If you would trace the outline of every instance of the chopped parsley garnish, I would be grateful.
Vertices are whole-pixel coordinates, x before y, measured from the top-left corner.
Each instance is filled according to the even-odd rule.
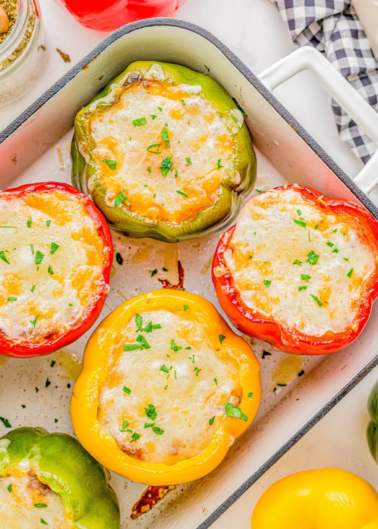
[[[10,302],[12,302],[17,301],[17,297],[8,297],[7,301]]]
[[[154,405],[150,404],[146,407],[145,408],[145,413],[147,417],[153,421],[155,421],[157,417],[156,407]]]
[[[131,394],[131,389],[127,388],[129,387],[124,386],[123,388],[123,392],[129,395]]]
[[[165,143],[168,148],[170,148],[170,144],[169,140],[168,131],[166,127],[164,127],[161,134],[161,137]]]
[[[60,246],[60,245],[57,244],[53,242],[52,241],[51,246],[50,254],[54,254]]]
[[[217,169],[218,169],[225,167],[221,165],[221,159],[218,159],[217,165]]]
[[[309,287],[306,285],[301,285],[303,286],[299,286],[298,289],[300,291],[305,290]]]
[[[177,193],[185,197],[189,197],[187,196],[189,195],[184,192],[180,190],[176,190],[176,194]]]
[[[0,417],[0,420],[6,428],[11,428],[11,424],[9,422],[6,418]]]
[[[169,172],[173,166],[172,160],[171,162],[172,157],[165,157],[167,158],[163,159],[162,164],[160,168],[162,176],[166,177]]]
[[[141,117],[143,118],[136,119],[132,121],[132,122],[135,127],[145,125],[147,124],[147,119],[145,117]]]
[[[253,395],[253,394],[251,391],[247,396],[249,397],[247,398],[251,398]]]
[[[222,346],[224,340],[226,339],[226,336],[221,334],[220,336],[219,334],[219,341]]]
[[[136,339],[137,341],[141,343],[144,349],[150,349],[151,347],[144,336],[140,335],[138,335]]]
[[[151,167],[149,166],[148,165],[147,170],[150,174],[151,172]]]
[[[181,349],[182,351],[182,347],[176,345],[174,340],[172,338],[171,343],[171,350],[175,352],[176,353],[180,351]]]
[[[144,329],[145,332],[148,333],[152,332],[154,330],[160,329],[162,328],[160,324],[152,324],[151,320],[146,326]]]
[[[153,432],[158,435],[163,435],[165,431],[160,428],[156,426],[153,426],[152,429]]]
[[[139,434],[136,432],[134,432],[131,437],[130,442],[134,442],[138,440],[140,438],[140,434]]]
[[[37,320],[39,317],[39,315],[38,315],[33,319],[35,320],[30,321],[31,325],[35,328],[36,326]]]
[[[316,255],[314,251],[312,249],[307,256],[307,257],[309,264],[314,265],[316,265],[318,261],[319,257],[319,255]]]
[[[10,263],[7,259],[4,251],[0,251],[0,259],[2,259],[5,263],[10,264]]]
[[[50,275],[54,275],[54,273],[50,265],[48,268],[48,272]]]
[[[185,311],[189,310],[189,306],[188,305],[184,305],[183,307],[184,311]]]
[[[306,228],[307,224],[308,223],[295,219],[294,218],[294,223],[295,223],[300,226],[304,228]]]
[[[27,227],[30,228],[31,228],[32,223],[32,219],[30,218],[28,218],[27,223]]]
[[[309,282],[311,278],[311,276],[306,274],[300,274],[302,280],[307,281],[305,282]]]
[[[248,419],[246,415],[242,413],[240,407],[237,406],[231,403],[227,403],[224,407],[226,412],[227,417],[234,417],[242,419],[242,420],[247,421]]]
[[[316,302],[319,306],[319,307],[323,306],[323,304],[318,297],[312,294],[311,295],[311,296]]]
[[[352,268],[347,274],[348,277],[352,277],[351,276],[354,270],[354,268]]]
[[[190,157],[186,157],[186,159],[187,165],[191,165],[192,163]]]
[[[35,264],[37,265],[41,264],[42,261],[44,257],[44,254],[38,250],[37,251],[35,257]]]
[[[118,430],[123,433],[127,431],[132,431],[127,429],[127,428],[129,424],[129,421],[128,420],[124,420],[122,426],[122,428]]]
[[[215,417],[214,415],[213,417],[209,419],[209,425],[212,425],[214,423]]]
[[[106,164],[110,169],[114,171],[116,168],[117,160],[112,160],[105,158],[101,160],[102,162],[106,163]]]
[[[35,285],[33,285],[31,289],[31,292],[34,292],[35,288]]]
[[[158,273],[158,270],[157,269],[153,269],[150,273],[151,277],[152,277]]]
[[[296,265],[302,266],[300,265],[302,265],[302,261],[298,260],[296,260],[291,264]]]
[[[150,115],[153,120],[156,119],[157,116],[155,115]]]
[[[127,207],[130,207],[130,204],[126,196],[122,190],[116,197],[115,200],[115,206],[117,206],[124,202],[125,202]]]
[[[333,247],[334,245],[335,244],[329,241],[328,241],[324,243],[330,247]]]
[[[39,508],[47,508],[47,505],[43,503],[37,503],[39,504],[34,504],[34,507]]]
[[[51,220],[47,220],[46,223],[47,227],[49,227],[51,223]]]
[[[247,114],[235,98],[232,98],[232,99],[237,107],[239,109],[243,116],[247,116]],[[205,67],[207,68],[206,65]]]
[[[271,284],[272,282],[269,280],[264,280],[264,284],[267,289]]]
[[[149,153],[157,154],[161,154],[160,150],[161,144],[159,143],[155,144],[153,144],[146,148]],[[155,151],[154,148],[157,147],[157,148]]]
[[[7,488],[7,489],[11,494],[12,490],[12,484],[10,484]]]

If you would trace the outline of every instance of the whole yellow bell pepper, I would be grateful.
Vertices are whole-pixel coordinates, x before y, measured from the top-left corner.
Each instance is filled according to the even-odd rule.
[[[378,529],[378,494],[369,483],[357,475],[347,471],[334,468],[326,468],[299,472],[288,476],[278,481],[268,488],[257,503],[252,516],[252,529]]]
[[[184,483],[197,479],[211,472],[225,457],[234,439],[241,435],[251,423],[258,410],[261,396],[260,366],[249,345],[232,331],[211,303],[199,296],[187,292],[161,289],[138,296],[124,303],[114,310],[99,326],[89,340],[84,353],[83,370],[74,388],[71,404],[71,418],[75,432],[81,443],[97,461],[102,462],[106,467],[128,479],[150,485],[168,485]],[[242,394],[238,409],[239,417],[226,414],[222,417],[212,439],[203,451],[196,455],[170,465],[143,461],[126,453],[119,448],[114,437],[105,430],[100,423],[98,415],[100,389],[107,376],[107,371],[114,344],[119,343],[119,336],[131,320],[146,312],[164,310],[179,313],[184,320],[195,321],[202,327],[207,340],[213,345],[215,351],[219,348],[236,362],[239,372],[239,378]],[[150,354],[146,351],[138,351],[137,354]],[[167,399],[172,398],[167,390]],[[144,384],[148,384],[147,376]]]

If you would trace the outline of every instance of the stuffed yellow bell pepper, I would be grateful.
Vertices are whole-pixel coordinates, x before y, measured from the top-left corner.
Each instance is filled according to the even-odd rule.
[[[252,516],[252,529],[378,529],[378,495],[374,488],[366,481],[360,477],[350,472],[333,468],[322,469],[299,472],[288,476],[274,483],[261,497],[257,503]]]
[[[261,393],[259,364],[249,345],[232,331],[211,303],[199,296],[185,292],[162,289],[144,294],[127,301],[112,312],[98,327],[88,342],[84,355],[83,370],[75,386],[71,403],[71,417],[75,432],[83,446],[99,461],[115,472],[131,480],[151,485],[169,485],[192,481],[209,473],[223,460],[234,440],[250,425],[258,409]]]

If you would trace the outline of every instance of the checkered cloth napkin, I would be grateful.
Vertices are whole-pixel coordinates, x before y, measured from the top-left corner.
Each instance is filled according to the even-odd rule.
[[[309,45],[322,52],[333,65],[350,83],[370,105],[378,111],[378,61],[374,56],[368,40],[350,0],[272,0],[277,6],[290,31],[292,40],[300,46]],[[359,128],[355,123],[333,99],[332,106],[336,123],[341,137],[351,148],[354,153],[366,164],[375,151],[375,145]]]

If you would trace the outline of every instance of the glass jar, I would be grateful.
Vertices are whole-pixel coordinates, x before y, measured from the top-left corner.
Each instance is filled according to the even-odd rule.
[[[46,48],[42,43],[41,18],[38,0],[17,0],[18,8],[17,18],[11,32],[0,45],[0,106],[21,97],[34,83],[40,75],[46,60]]]

